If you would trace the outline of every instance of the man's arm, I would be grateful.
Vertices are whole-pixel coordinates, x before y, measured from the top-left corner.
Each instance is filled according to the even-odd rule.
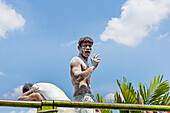
[[[98,58],[99,55],[95,54],[93,57],[92,59],[91,57],[92,66],[89,68],[88,68],[84,71],[81,70],[81,64],[79,60],[81,59],[75,58],[73,59],[70,64],[71,66],[71,74],[72,72],[75,77],[76,82],[78,82],[78,83],[85,79],[89,78],[90,77],[92,73],[96,68],[100,62],[101,59]]]
[[[90,76],[93,71],[95,68],[94,66],[93,66],[89,68],[88,68],[84,71],[81,70],[81,64],[79,60],[81,59],[75,58],[74,57],[70,63],[71,68],[71,72],[74,76],[77,83],[78,83],[87,78],[88,78],[88,74]]]
[[[22,100],[29,101],[36,100],[34,101],[39,101],[43,100],[42,96],[38,93],[37,92],[38,88],[33,88],[28,91],[22,94],[17,100]]]
[[[30,101],[39,101],[43,100],[43,99],[39,93],[33,93],[27,96],[21,95],[17,100]]]

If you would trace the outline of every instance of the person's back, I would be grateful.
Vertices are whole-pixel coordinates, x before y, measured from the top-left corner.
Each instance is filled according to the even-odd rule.
[[[70,100],[61,89],[54,85],[50,83],[39,83],[35,84],[31,87],[36,88],[38,88],[38,93],[42,94],[41,95],[44,99],[45,100],[63,100],[70,101]],[[69,108],[71,109],[67,108],[59,107],[56,109],[58,109],[58,113],[63,113],[63,112],[65,113],[67,111],[71,113],[73,113],[73,109]]]
[[[37,83],[36,85],[35,83],[32,87],[38,88],[38,93],[40,93],[43,97],[45,100],[66,100],[70,101],[70,100],[62,90],[56,86],[50,83]]]

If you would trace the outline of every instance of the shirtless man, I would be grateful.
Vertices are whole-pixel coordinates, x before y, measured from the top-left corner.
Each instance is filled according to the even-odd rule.
[[[97,67],[100,62],[101,59],[98,58],[99,54],[95,54],[91,59],[91,67],[89,67],[88,59],[92,51],[93,41],[90,37],[83,37],[82,39],[81,37],[78,43],[79,56],[72,58],[71,62],[70,63],[70,70],[72,83],[75,91],[74,90],[73,100],[75,101],[79,101],[94,102],[91,88],[90,83],[90,79],[91,75],[93,72]],[[91,109],[82,109],[81,108],[80,113],[87,113],[85,112],[91,113],[95,113],[95,110]]]

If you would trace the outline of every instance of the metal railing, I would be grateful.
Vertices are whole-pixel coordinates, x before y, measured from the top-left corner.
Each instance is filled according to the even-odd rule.
[[[26,101],[10,100],[0,100],[0,106],[7,107],[17,107],[34,108],[39,108],[43,106],[51,106],[62,107],[79,108],[90,108],[97,109],[95,108],[104,109],[120,110],[124,110],[139,111],[162,111],[166,112],[170,111],[170,106],[160,105],[149,105],[133,104],[125,104],[111,103],[107,103],[87,102],[70,101],[61,101],[57,100],[49,101]]]

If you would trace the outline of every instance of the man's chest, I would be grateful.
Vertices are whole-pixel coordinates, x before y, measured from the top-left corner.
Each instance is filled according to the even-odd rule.
[[[84,71],[88,69],[89,67],[89,66],[88,62],[85,62],[81,60],[80,67],[81,65],[81,70]]]

